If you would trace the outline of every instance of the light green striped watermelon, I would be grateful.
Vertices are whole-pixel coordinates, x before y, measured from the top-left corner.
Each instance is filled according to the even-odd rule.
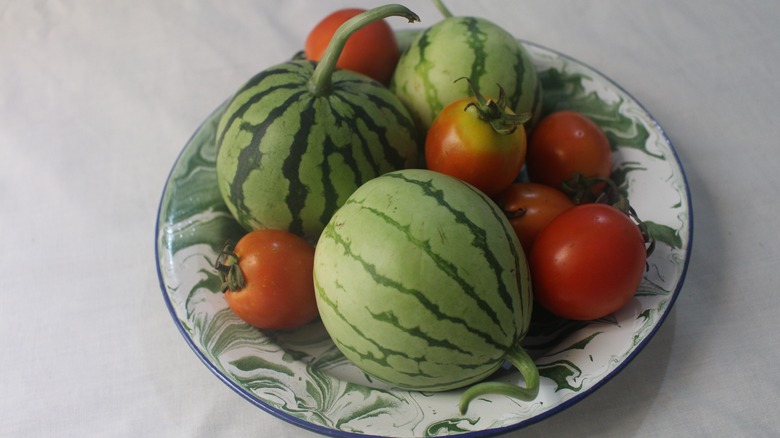
[[[381,84],[363,75],[345,70],[335,70],[335,62],[348,36],[364,25],[391,15],[402,15],[412,20],[418,18],[411,11],[397,4],[365,12],[346,23],[334,37],[319,65],[305,60],[293,60],[270,68],[256,75],[235,93],[218,125],[216,169],[219,189],[228,208],[238,222],[248,230],[268,228],[289,230],[314,242],[331,216],[353,191],[365,182],[387,172],[415,166],[418,158],[418,135],[410,114],[397,97]]]
[[[462,77],[467,77],[478,91],[487,96],[498,97],[498,84],[507,92],[509,106],[518,114],[529,113],[532,117],[525,127],[532,127],[541,112],[542,89],[530,56],[520,42],[504,29],[485,19],[477,17],[448,17],[428,28],[418,36],[402,54],[389,86],[411,111],[421,129],[426,131],[435,117],[449,102],[472,95],[467,81],[453,82]]]
[[[510,360],[523,371],[528,388],[498,383],[484,383],[473,386],[464,397],[465,405],[474,396],[488,392],[499,392],[526,399],[534,398],[538,391],[538,372],[520,344],[529,327],[532,304],[528,267],[516,237],[503,212],[486,196],[468,184],[440,173],[421,169],[411,169],[386,174],[361,186],[333,216],[320,237],[316,247],[314,277],[319,312],[327,331],[343,354],[366,373],[400,388],[424,391],[442,391],[469,385],[484,379],[499,368],[504,360]]]

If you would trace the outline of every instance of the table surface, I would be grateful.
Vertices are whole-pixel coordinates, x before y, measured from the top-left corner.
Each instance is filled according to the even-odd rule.
[[[155,267],[154,236],[158,203],[170,168],[190,135],[206,116],[252,74],[284,60],[301,48],[309,28],[338,7],[380,5],[378,1],[188,1],[0,0],[0,243],[0,338],[0,434],[10,436],[256,436],[314,436],[257,408],[226,387],[197,359],[176,328],[164,302]],[[778,221],[780,111],[780,9],[774,0],[733,2],[722,0],[478,1],[452,0],[446,4],[457,14],[488,17],[516,36],[565,53],[603,72],[631,93],[656,118],[674,144],[688,178],[695,217],[693,251],[685,284],[667,321],[637,358],[602,388],[564,412],[508,436],[768,436],[780,431],[777,331],[780,300],[774,284],[780,263],[780,239],[773,227]],[[411,5],[428,26],[440,17],[430,1]],[[390,23],[397,28],[408,25],[399,19]]]

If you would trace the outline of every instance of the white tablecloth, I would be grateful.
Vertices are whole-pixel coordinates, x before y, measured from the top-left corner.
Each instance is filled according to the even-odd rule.
[[[155,268],[154,235],[157,207],[169,171],[183,145],[202,120],[253,73],[285,60],[301,47],[309,29],[328,12],[346,6],[372,7],[382,2],[151,0],[0,0],[0,375],[0,436],[141,436],[145,437],[246,436],[292,437],[313,435],[256,408],[224,385],[197,359],[176,328],[164,304]],[[598,69],[624,87],[654,115],[675,146],[689,181],[695,217],[693,254],[683,289],[666,323],[640,355],[620,374],[590,396],[564,412],[510,435],[518,437],[567,436],[772,436],[780,432],[780,376],[778,272],[780,253],[778,192],[780,161],[780,8],[775,0],[733,2],[724,0],[476,1],[451,0],[446,3],[456,14],[485,16],[521,38],[558,50]],[[408,3],[429,24],[440,17],[430,2]],[[394,20],[393,27],[409,26],[402,20]]]

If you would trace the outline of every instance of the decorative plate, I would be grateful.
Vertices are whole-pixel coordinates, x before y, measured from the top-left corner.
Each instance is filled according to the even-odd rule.
[[[588,115],[606,131],[615,151],[615,180],[624,188],[637,212],[648,224],[658,242],[644,279],[631,303],[609,317],[586,323],[575,323],[547,317],[535,317],[524,346],[534,358],[541,376],[541,391],[536,401],[524,402],[497,395],[474,399],[466,415],[458,414],[459,390],[442,393],[411,392],[384,386],[367,377],[340,354],[319,321],[290,332],[262,332],[243,323],[230,312],[220,291],[220,282],[213,263],[226,239],[237,239],[244,233],[224,206],[216,185],[214,139],[217,122],[225,106],[218,108],[196,131],[173,166],[159,205],[156,238],[158,273],[163,295],[174,321],[195,353],[217,377],[254,405],[298,426],[327,435],[354,436],[379,436],[496,435],[526,426],[563,410],[593,392],[623,368],[642,349],[666,318],[683,284],[691,248],[691,201],[683,170],[664,131],[636,100],[604,75],[571,58],[525,41],[543,83],[545,113],[560,109],[575,109]],[[520,374],[507,366],[490,379],[522,383]]]

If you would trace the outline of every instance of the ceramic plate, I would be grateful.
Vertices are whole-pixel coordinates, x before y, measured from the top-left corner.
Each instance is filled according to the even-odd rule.
[[[212,265],[226,239],[238,239],[243,233],[222,203],[216,184],[214,138],[217,121],[224,107],[220,107],[199,127],[173,166],[160,203],[156,234],[156,256],[163,295],[174,321],[187,342],[209,369],[232,389],[258,407],[296,425],[328,435],[355,436],[373,435],[377,436],[494,435],[517,429],[555,414],[584,398],[621,370],[653,336],[669,312],[681,288],[689,259],[692,234],[690,197],[682,167],[662,129],[637,101],[605,76],[572,58],[525,42],[543,82],[545,112],[572,108],[588,115],[605,129],[615,150],[615,179],[626,189],[631,203],[657,238],[657,248],[649,259],[649,268],[632,302],[605,319],[582,324],[547,318],[535,318],[524,346],[534,358],[542,378],[539,398],[528,403],[501,396],[487,396],[473,401],[466,416],[458,413],[457,404],[461,391],[426,393],[399,390],[376,383],[350,364],[337,350],[319,321],[292,332],[263,332],[246,325],[230,312],[219,290],[220,282]],[[522,384],[522,376],[507,366],[491,378]]]

